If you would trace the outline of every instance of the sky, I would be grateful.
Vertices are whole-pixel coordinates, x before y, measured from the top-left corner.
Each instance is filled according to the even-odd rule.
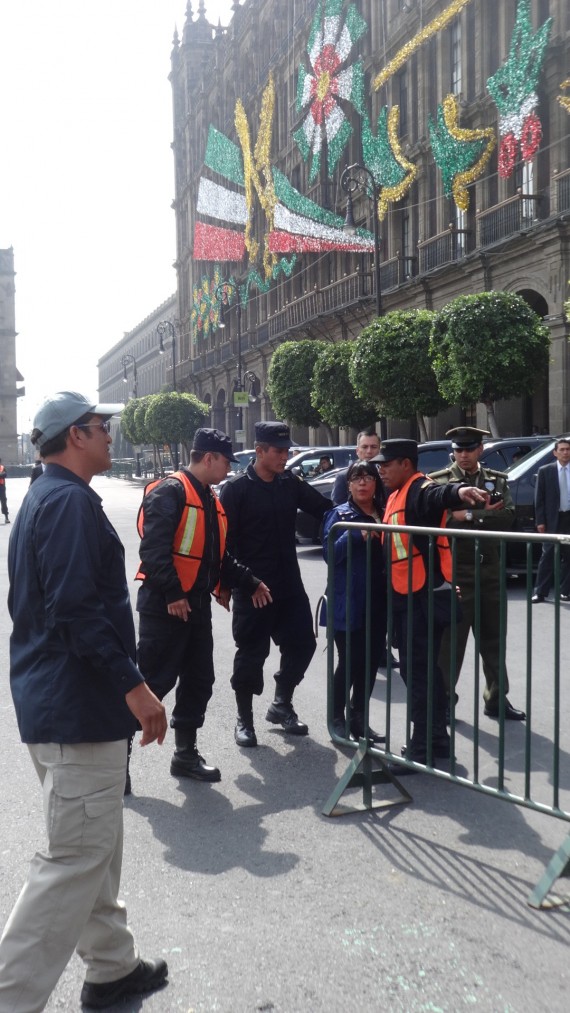
[[[13,247],[16,273],[16,363],[25,380],[26,396],[19,399],[18,431],[28,431],[36,408],[47,393],[72,388],[97,397],[97,359],[176,290],[175,253],[174,189],[171,88],[168,78],[174,28],[182,35],[187,0],[0,0],[0,249]],[[208,21],[227,25],[231,19],[232,0],[205,0]],[[191,3],[196,16],[198,2]]]

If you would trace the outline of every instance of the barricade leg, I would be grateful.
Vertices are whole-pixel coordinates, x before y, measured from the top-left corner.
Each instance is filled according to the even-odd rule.
[[[346,770],[322,810],[323,815],[335,816],[404,804],[412,801],[412,797],[394,776],[387,762],[380,757],[371,754],[367,740],[361,739],[357,749]],[[372,800],[372,786],[379,783],[392,783],[400,794],[398,798]],[[363,787],[363,801],[350,806],[337,804],[346,790],[355,787]],[[377,761],[378,767],[373,766],[373,759]]]
[[[559,878],[565,877],[570,878],[570,834],[568,834],[561,846],[551,860],[537,885],[530,895],[527,902],[531,907],[544,910],[570,903],[570,898],[553,895],[546,900],[555,881]]]

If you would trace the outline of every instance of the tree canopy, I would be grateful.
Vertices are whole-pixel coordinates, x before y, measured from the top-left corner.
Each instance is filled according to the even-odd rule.
[[[318,358],[329,346],[328,342],[313,340],[286,341],[274,352],[269,369],[267,389],[276,415],[296,425],[318,427],[323,421],[318,411],[311,403],[311,395],[313,372]]]
[[[428,439],[423,416],[434,416],[447,405],[439,390],[429,354],[433,312],[426,310],[391,311],[366,327],[355,343],[348,372],[352,385],[361,398],[376,405],[378,414],[403,419],[416,416],[422,439]]]
[[[353,352],[353,342],[344,341],[333,344],[326,344],[315,362],[311,395],[311,403],[325,423],[330,426],[351,427],[361,430],[374,424],[379,416],[374,404],[366,401],[356,392],[349,379],[349,365]]]
[[[208,413],[208,406],[193,395],[188,393],[167,392],[152,396],[145,412],[145,427],[153,443],[182,443],[188,452],[196,430],[202,426]]]
[[[540,318],[522,297],[508,292],[491,291],[472,295],[459,296],[434,315],[430,352],[440,391],[450,403],[465,406],[480,401],[487,406],[490,427],[494,436],[498,436],[493,404],[495,400],[517,397],[532,393],[549,365],[550,335]]]

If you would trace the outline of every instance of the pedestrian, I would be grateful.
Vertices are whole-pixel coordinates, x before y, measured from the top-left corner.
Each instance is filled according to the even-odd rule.
[[[570,483],[569,479],[570,453],[570,438],[562,437],[556,440],[553,452],[556,461],[539,468],[535,491],[535,521],[537,532],[544,533],[570,534]],[[553,582],[554,548],[555,542],[544,542],[542,548],[532,600],[532,604],[543,603],[547,597]],[[570,602],[570,553],[566,545],[561,545],[560,552],[561,567],[560,588],[560,600]]]
[[[366,430],[359,433],[357,437],[356,452],[356,459],[365,461],[370,460],[378,455],[381,444],[379,436],[372,430]],[[348,486],[347,481],[348,467],[338,473],[335,480],[331,496],[333,506],[337,506],[348,501]]]
[[[238,713],[234,739],[239,746],[256,747],[257,741],[253,719],[253,696],[263,692],[263,668],[273,640],[280,648],[280,667],[274,677],[276,684],[275,698],[265,715],[268,721],[282,726],[288,734],[307,735],[308,726],[299,720],[292,703],[295,688],[302,681],[316,647],[310,603],[303,586],[296,553],[295,524],[298,508],[306,511],[321,520],[330,507],[330,501],[310,485],[285,468],[292,443],[288,426],[281,421],[255,423],[255,462],[233,481],[225,484],[221,492],[221,501],[228,517],[228,544],[235,557],[254,572],[271,588],[272,602],[262,609],[256,609],[249,596],[239,588],[234,591],[232,626],[236,648],[231,685],[235,692]]]
[[[0,939],[0,1011],[41,1012],[75,948],[87,966],[80,1000],[87,1008],[105,1008],[129,996],[152,991],[165,983],[169,971],[164,960],[141,960],[129,926],[124,905],[118,900],[123,844],[123,801],[128,739],[139,722],[142,729],[141,745],[163,741],[167,727],[164,709],[144,681],[135,663],[135,632],[125,572],[123,547],[89,484],[93,476],[110,469],[109,417],[123,406],[96,403],[79,393],[64,391],[47,398],[35,416],[31,437],[47,466],[43,479],[29,488],[11,533],[8,562],[10,584],[8,605],[13,624],[10,646],[10,682],[21,739],[26,743],[43,789],[47,845],[33,857],[27,879]]]
[[[486,683],[483,694],[485,715],[494,718],[499,717],[500,685],[500,659],[506,655],[506,616],[501,630],[500,589],[500,549],[498,541],[485,539],[476,547],[474,539],[458,538],[456,542],[456,575],[461,594],[462,618],[456,625],[455,684],[459,677],[470,631],[475,632],[476,593],[477,575],[479,590],[479,648]],[[462,508],[448,512],[447,527],[451,529],[493,531],[506,531],[512,528],[515,512],[506,474],[479,465],[479,459],[483,451],[483,437],[491,434],[473,427],[457,427],[445,433],[452,441],[453,463],[445,469],[432,473],[429,477],[439,484],[459,481],[478,488],[487,493],[487,501],[475,510]],[[443,634],[440,656],[440,664],[448,698],[451,692],[451,633],[449,627]],[[505,664],[503,691],[505,719],[524,721],[526,713],[513,707],[507,697],[509,686]],[[476,568],[474,551],[479,554],[480,564]]]
[[[10,523],[8,511],[6,492],[6,478],[7,476],[6,469],[3,464],[0,458],[0,508],[5,520],[5,525]]]
[[[225,513],[212,487],[226,478],[234,457],[230,438],[219,429],[201,428],[195,432],[190,464],[164,479],[153,482],[147,486],[139,515],[140,551],[141,562],[137,576],[141,583],[137,598],[137,610],[140,616],[138,654],[139,667],[152,690],[160,700],[176,685],[176,696],[171,721],[175,736],[175,749],[170,768],[172,776],[188,777],[203,781],[220,781],[219,768],[207,764],[197,749],[197,730],[203,726],[214,683],[213,646],[211,603],[212,595],[229,610],[230,588],[239,588],[256,611],[272,601],[269,588],[246,567],[236,562],[226,549],[227,523]]]
[[[321,621],[325,626],[328,607],[333,609],[334,640],[339,656],[333,679],[333,725],[335,734],[346,737],[345,707],[347,668],[347,641],[350,645],[349,680],[351,695],[349,714],[349,729],[354,738],[368,737],[374,743],[384,742],[385,738],[369,727],[365,732],[365,707],[367,642],[366,611],[367,567],[370,566],[369,693],[373,690],[380,657],[385,648],[386,610],[386,576],[380,535],[372,535],[368,564],[368,531],[338,527],[333,533],[334,578],[332,588],[328,589],[327,607]],[[334,508],[324,518],[323,557],[328,560],[330,532],[338,522],[361,524],[381,523],[385,504],[384,491],[375,465],[365,461],[355,461],[348,468],[348,501]],[[350,582],[347,590],[347,572],[349,544],[352,548]]]
[[[407,533],[394,531],[384,541],[386,555],[390,557],[391,586],[395,637],[400,657],[400,672],[406,685],[410,684],[413,731],[406,756],[416,762],[425,763],[430,749],[433,758],[449,758],[450,742],[446,726],[446,697],[438,660],[441,637],[445,624],[451,622],[451,599],[455,592],[451,585],[451,561],[448,540],[442,535],[437,541],[433,559],[433,629],[429,631],[429,536],[414,533],[412,543]],[[447,510],[486,502],[486,494],[474,487],[456,482],[438,486],[417,470],[418,452],[416,440],[392,439],[384,442],[378,458],[381,478],[389,494],[383,524],[444,527]],[[431,667],[433,674],[432,739],[428,744],[428,675]],[[413,664],[410,672],[408,654]]]
[[[37,459],[32,466],[30,480],[30,485],[40,477],[43,473],[45,469],[45,464],[40,460],[42,459]]]

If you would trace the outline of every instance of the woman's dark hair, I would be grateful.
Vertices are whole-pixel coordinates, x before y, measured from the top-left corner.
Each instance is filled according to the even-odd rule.
[[[368,461],[357,460],[357,461],[352,462],[347,471],[347,483],[350,483],[352,479],[368,474],[375,478],[377,480],[379,480],[378,471],[376,465]]]

